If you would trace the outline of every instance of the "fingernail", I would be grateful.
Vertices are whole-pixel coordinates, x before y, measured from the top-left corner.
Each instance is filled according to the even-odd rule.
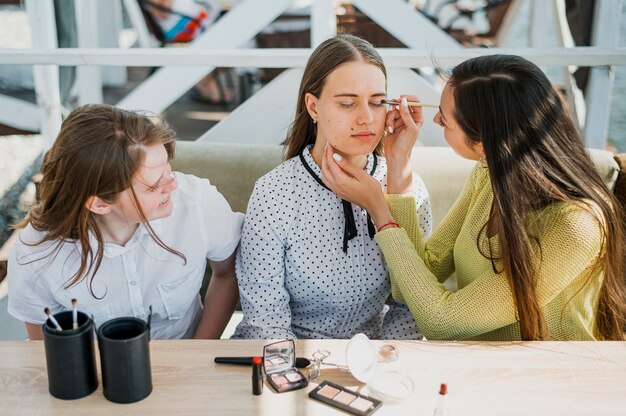
[[[388,129],[387,129],[390,134],[393,134],[393,130],[394,131],[392,126],[388,126]]]
[[[334,152],[333,157],[337,162],[340,162],[342,160],[342,156],[337,153],[335,153]]]
[[[408,102],[406,98],[407,97],[403,97],[401,103],[402,101],[402,104],[404,107],[408,107]]]

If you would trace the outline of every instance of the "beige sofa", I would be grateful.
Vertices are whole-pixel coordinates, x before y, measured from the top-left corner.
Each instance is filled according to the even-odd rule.
[[[209,179],[227,199],[233,210],[245,213],[248,201],[256,180],[282,162],[282,147],[274,145],[256,145],[222,144],[206,142],[178,142],[176,155],[173,165],[173,169]],[[412,157],[413,168],[423,179],[429,192],[432,204],[434,225],[436,226],[450,208],[461,190],[467,177],[475,162],[464,159],[454,153],[449,147],[415,147]],[[619,166],[609,151],[592,150],[591,152],[598,169],[607,184],[613,189],[619,173]]]

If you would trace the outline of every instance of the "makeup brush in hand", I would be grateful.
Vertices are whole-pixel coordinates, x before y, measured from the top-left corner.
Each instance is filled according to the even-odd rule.
[[[439,104],[429,104],[420,102],[408,101],[407,103],[409,107],[420,107],[435,108],[439,108]],[[383,104],[394,105],[401,105],[401,102],[392,100],[383,100],[381,101]]]

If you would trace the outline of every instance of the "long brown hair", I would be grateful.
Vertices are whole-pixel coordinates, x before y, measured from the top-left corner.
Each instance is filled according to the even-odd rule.
[[[467,137],[469,144],[482,143],[494,195],[491,219],[501,242],[497,260],[490,254],[495,269],[495,260],[499,261],[513,293],[523,340],[539,340],[545,337],[545,325],[537,294],[537,276],[541,251],[538,239],[527,231],[529,214],[558,201],[582,203],[597,220],[603,233],[601,255],[595,266],[603,270],[604,276],[600,294],[597,326],[604,339],[622,340],[626,314],[626,300],[623,262],[624,246],[623,214],[618,203],[597,172],[585,146],[560,98],[543,72],[534,64],[518,56],[492,55],[467,60],[454,68],[448,81],[453,90],[456,105],[455,118]],[[486,232],[487,223],[480,233]]]
[[[167,246],[156,234],[148,222],[132,187],[132,180],[144,161],[146,146],[163,144],[170,160],[174,157],[176,135],[163,119],[104,105],[86,105],[73,110],[62,124],[60,133],[44,158],[42,166],[43,179],[40,184],[40,199],[16,228],[21,229],[30,224],[37,230],[46,233],[40,241],[25,243],[34,246],[53,241],[55,248],[51,254],[55,256],[65,242],[74,242],[80,246],[81,260],[78,270],[68,281],[66,287],[71,287],[90,275],[89,287],[92,294],[92,281],[102,261],[104,249],[104,240],[93,213],[85,206],[90,197],[96,196],[109,203],[114,203],[122,191],[130,188],[131,196],[140,218],[151,236],[159,246],[186,261],[183,254]],[[91,232],[98,243],[94,250],[89,241]]]
[[[312,53],[305,67],[298,94],[295,116],[283,145],[285,145],[284,155],[285,161],[301,153],[304,148],[315,143],[316,137],[316,127],[307,110],[305,100],[305,94],[310,93],[316,97],[320,97],[327,77],[339,66],[350,62],[360,61],[380,67],[387,81],[387,73],[383,60],[373,46],[368,41],[350,34],[339,34],[321,43]],[[381,139],[374,152],[378,155],[382,155],[383,144]]]

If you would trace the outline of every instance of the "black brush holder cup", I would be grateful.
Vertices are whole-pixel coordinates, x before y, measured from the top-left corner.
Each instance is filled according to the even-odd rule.
[[[49,318],[43,325],[43,335],[48,377],[49,392],[54,397],[67,400],[82,398],[92,393],[98,386],[95,357],[93,322],[85,313],[78,312],[77,316],[78,328],[73,329],[72,311],[66,311],[54,315],[63,330],[59,332]]]
[[[134,317],[123,317],[107,321],[100,326],[97,333],[101,361],[103,389],[104,395],[108,400],[118,403],[132,403],[143,399],[151,393],[152,387],[151,369],[149,348],[150,334],[150,324]]]

